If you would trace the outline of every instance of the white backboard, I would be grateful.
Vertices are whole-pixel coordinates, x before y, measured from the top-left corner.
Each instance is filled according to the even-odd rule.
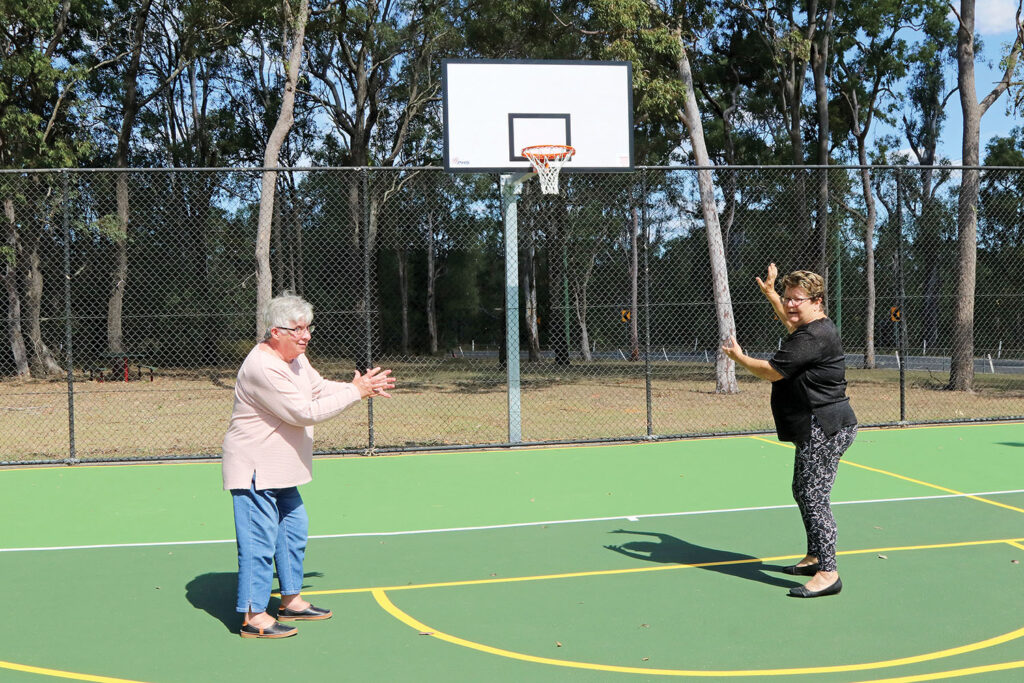
[[[444,116],[444,162],[446,170],[452,172],[510,172],[531,170],[530,162],[520,155],[522,148],[533,145],[560,144],[575,147],[575,156],[562,167],[562,172],[632,171],[633,167],[632,73],[630,62],[569,61],[443,60],[442,65]]]

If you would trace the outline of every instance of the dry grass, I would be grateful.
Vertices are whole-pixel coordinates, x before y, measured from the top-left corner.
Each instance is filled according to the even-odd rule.
[[[74,398],[75,455],[82,460],[217,454],[231,412],[234,372],[214,370],[205,374],[160,370],[155,381],[76,382]],[[429,359],[421,363],[396,364],[394,368],[401,387],[393,399],[374,401],[374,437],[377,448],[502,443],[507,440],[507,398],[502,373],[496,365],[459,359]],[[523,441],[560,441],[642,437],[647,434],[646,388],[641,364],[599,363],[560,368],[548,363],[524,364],[521,405]],[[709,367],[674,364],[652,365],[652,430],[655,435],[668,435],[772,430],[768,405],[769,385],[742,373],[738,395],[716,394]],[[68,389],[65,381],[7,380],[0,397],[0,461],[62,460],[68,457]],[[944,392],[945,377],[927,373],[908,373],[906,398],[907,420],[918,422],[1020,416],[1024,411],[1024,376],[979,375],[974,393]],[[862,425],[889,423],[900,420],[898,372],[849,370],[850,396]],[[368,413],[366,404],[317,427],[317,450],[363,449],[368,442]],[[324,375],[347,379],[347,363],[317,363]]]

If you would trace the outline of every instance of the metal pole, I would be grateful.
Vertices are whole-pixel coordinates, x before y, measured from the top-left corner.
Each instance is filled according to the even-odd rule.
[[[506,357],[508,413],[508,441],[513,444],[522,442],[521,416],[520,355],[519,316],[518,227],[518,217],[517,210],[518,198],[522,191],[521,182],[531,174],[521,174],[515,177],[509,174],[500,174],[500,182],[504,228],[505,259]]]
[[[78,462],[76,455],[75,430],[73,352],[72,348],[71,303],[70,227],[69,190],[68,174],[66,170],[62,170],[62,214],[64,241],[64,276],[66,369],[68,392],[68,417],[69,451],[68,464],[74,464]]]
[[[906,330],[904,314],[905,294],[903,258],[903,222],[902,218],[903,192],[901,174],[897,169],[896,174],[897,200],[896,205],[896,218],[897,240],[896,248],[898,287],[898,304],[899,316],[896,322],[897,330],[897,344],[901,361],[899,365],[900,400],[900,422],[906,422],[906,383],[905,370],[908,359],[906,348]]]
[[[364,323],[365,345],[365,366],[364,371],[372,368],[372,332],[371,309],[369,223],[370,219],[370,207],[368,171],[365,167],[361,170],[363,238],[364,264]],[[372,454],[375,448],[374,406],[372,396],[367,401],[368,423],[368,453]]]
[[[645,381],[646,425],[648,438],[653,437],[652,380],[650,354],[651,356],[650,303],[649,245],[649,231],[646,219],[647,177],[644,173],[641,178],[641,220],[643,241],[644,269],[644,314],[645,348],[644,358],[645,362]]]
[[[570,303],[568,279],[568,267],[567,248],[566,243],[568,227],[568,217],[560,235],[561,240],[562,262],[563,309],[563,321],[566,355],[566,364],[571,357],[570,326]]]
[[[842,339],[842,259],[843,253],[841,235],[841,230],[837,225],[836,238],[836,264],[835,268],[836,274],[835,280],[834,303],[834,320],[840,339]]]

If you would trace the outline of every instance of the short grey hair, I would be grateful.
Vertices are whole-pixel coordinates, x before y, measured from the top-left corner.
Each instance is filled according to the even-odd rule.
[[[271,328],[278,327],[292,327],[292,323],[303,323],[307,325],[313,321],[313,308],[311,304],[289,291],[285,291],[280,295],[271,299],[264,308],[262,319],[267,332],[265,338],[269,338]]]

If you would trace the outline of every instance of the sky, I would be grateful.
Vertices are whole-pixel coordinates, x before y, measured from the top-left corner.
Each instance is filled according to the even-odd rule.
[[[988,94],[1002,75],[998,67],[1000,58],[1015,35],[1014,28],[1017,0],[976,0],[976,31],[982,38],[983,50],[976,62],[976,88],[979,101]],[[1008,93],[1004,93],[981,118],[981,133],[980,156],[984,164],[986,142],[995,136],[1008,136],[1013,128],[1024,126],[1024,111],[1006,112],[1009,101]],[[962,158],[962,116],[959,94],[954,94],[947,102],[947,117],[944,123],[939,151],[942,156],[956,163]],[[878,125],[874,137],[901,132]],[[947,75],[948,87],[954,87],[956,83],[955,64]],[[951,20],[957,20],[951,13]]]

